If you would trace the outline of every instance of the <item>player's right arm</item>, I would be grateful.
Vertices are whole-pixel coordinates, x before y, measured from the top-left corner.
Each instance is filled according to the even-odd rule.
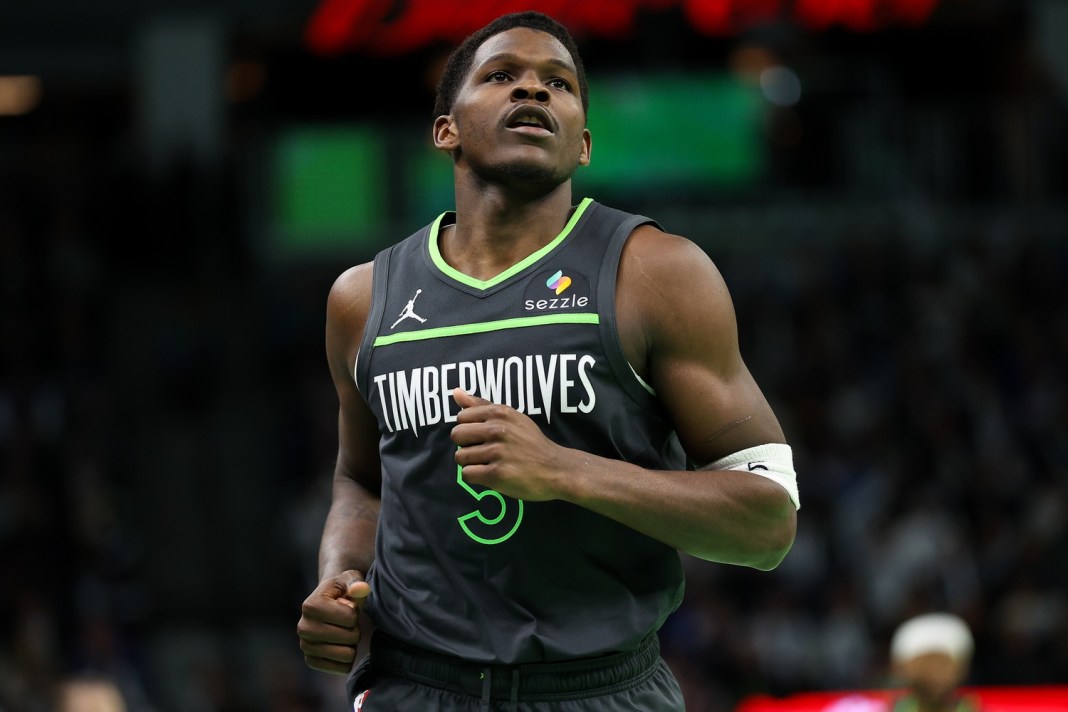
[[[356,357],[371,304],[372,262],[348,269],[334,282],[327,300],[326,351],[330,373],[339,399],[338,432],[339,446],[334,474],[331,506],[323,529],[318,562],[319,584],[303,603],[298,634],[307,665],[313,669],[340,674],[349,673],[356,658],[360,635],[358,623],[360,608],[370,590],[364,577],[374,557],[374,544],[380,506],[380,464],[378,450],[379,431],[374,417],[356,387],[354,373]]]

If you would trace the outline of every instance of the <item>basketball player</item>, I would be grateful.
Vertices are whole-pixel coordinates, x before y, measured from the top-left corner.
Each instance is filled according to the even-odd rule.
[[[684,237],[667,233],[653,220],[572,195],[571,176],[592,159],[585,71],[568,30],[544,14],[525,12],[503,16],[470,36],[450,55],[438,88],[432,139],[454,162],[455,206],[412,235],[338,277],[328,298],[326,348],[340,403],[339,448],[330,509],[320,546],[320,584],[304,602],[298,632],[307,665],[317,670],[348,675],[353,709],[369,712],[408,710],[677,711],[685,707],[678,684],[660,656],[657,631],[684,596],[680,551],[708,560],[768,570],[778,565],[793,543],[799,503],[790,447],[766,399],[742,361],[731,299],[721,276],[704,251]],[[360,611],[373,623],[368,656],[356,667]]]

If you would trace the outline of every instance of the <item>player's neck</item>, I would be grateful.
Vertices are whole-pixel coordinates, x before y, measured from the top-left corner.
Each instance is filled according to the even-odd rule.
[[[489,279],[519,262],[551,242],[564,228],[573,211],[570,182],[537,199],[519,198],[498,193],[483,193],[479,195],[464,195],[458,190],[455,225],[442,230],[438,237],[438,248],[445,261],[455,269],[477,279]]]

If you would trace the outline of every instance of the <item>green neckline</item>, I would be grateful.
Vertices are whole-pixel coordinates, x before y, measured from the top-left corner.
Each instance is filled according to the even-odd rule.
[[[593,200],[585,197],[578,205],[561,232],[550,242],[535,252],[488,280],[479,280],[463,273],[450,266],[441,256],[438,245],[439,230],[444,217],[452,211],[447,211],[438,216],[432,224],[428,238],[428,249],[433,264],[446,275],[463,284],[481,290],[486,290],[504,281],[527,268],[555,249],[570,233]]]

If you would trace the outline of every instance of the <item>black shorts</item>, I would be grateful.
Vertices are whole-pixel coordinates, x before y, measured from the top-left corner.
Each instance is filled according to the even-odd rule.
[[[347,689],[352,711],[358,712],[685,712],[683,697],[677,681],[661,656],[657,637],[653,634],[635,651],[582,660],[512,666],[489,666],[466,662],[418,649],[376,631],[372,636],[369,655],[349,676]]]

